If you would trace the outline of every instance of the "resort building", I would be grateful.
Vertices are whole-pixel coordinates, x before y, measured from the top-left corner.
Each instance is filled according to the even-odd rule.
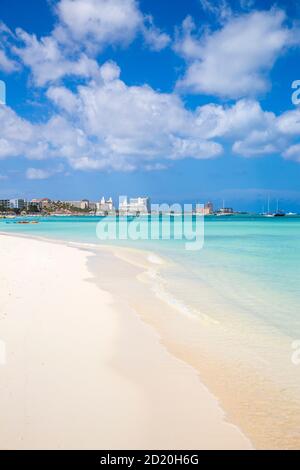
[[[85,199],[78,201],[65,201],[65,205],[66,204],[74,208],[82,210],[86,210],[90,209],[90,204],[89,200]]]
[[[196,212],[198,214],[206,216],[215,214],[214,213],[214,207],[212,203],[210,201],[203,206],[203,205],[197,207]]]
[[[32,200],[27,202],[27,203],[26,207],[27,211],[32,212],[40,212],[41,210],[41,205],[39,201],[34,199]]]
[[[10,201],[8,200],[0,200],[0,211],[6,211],[10,209]]]
[[[40,200],[41,206],[42,209],[47,209],[50,205],[52,201],[48,198],[43,198]]]
[[[223,207],[225,208],[221,208],[219,211],[220,214],[226,214],[226,215],[230,214],[234,214],[234,212],[233,208],[229,208]]]
[[[40,199],[33,199],[27,204],[31,206],[31,207],[35,207],[39,209],[39,210],[43,210],[49,208],[50,204],[51,204],[51,200],[47,198],[44,198]]]
[[[96,202],[96,206],[97,214],[104,214],[111,213],[115,211],[112,198],[109,198],[107,201],[103,196],[101,200],[101,201],[97,203]]]
[[[129,214],[133,215],[138,214],[149,214],[151,211],[150,197],[145,197],[131,198],[129,199],[126,197],[122,198],[120,198],[119,209],[120,214]]]
[[[90,200],[89,205],[90,212],[91,211],[96,211],[97,207],[97,203],[95,202],[91,202]]]
[[[26,209],[27,205],[26,201],[23,199],[11,199],[10,202],[10,209],[14,210],[18,210],[22,211],[22,210]]]
[[[84,199],[84,200],[81,201],[80,208],[83,210],[88,210],[90,208],[90,204],[89,200]]]
[[[27,202],[23,199],[11,199],[9,200],[0,200],[0,211],[5,212],[3,211],[16,210],[21,211],[26,209],[27,207]]]
[[[214,212],[214,208],[213,203],[209,202],[205,204],[204,209],[204,215],[212,215]]]
[[[28,202],[28,206],[37,207],[35,208],[41,209],[41,199],[32,199],[32,200]]]

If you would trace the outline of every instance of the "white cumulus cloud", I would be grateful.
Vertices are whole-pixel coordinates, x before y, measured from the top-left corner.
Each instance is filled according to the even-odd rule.
[[[300,144],[298,143],[299,144],[291,145],[284,153],[284,158],[286,158],[288,160],[292,160],[300,163]]]
[[[62,172],[64,170],[64,166],[61,164],[54,168],[48,169],[47,169],[31,167],[26,170],[26,178],[30,180],[44,180],[49,178],[57,174]]]
[[[15,61],[12,60],[7,56],[5,51],[0,49],[0,70],[1,70],[8,73],[14,72],[14,71],[18,70],[18,66]]]
[[[19,67],[18,63],[12,58],[8,56],[7,50],[9,50],[10,46],[11,39],[15,37],[7,26],[0,20],[0,70],[6,73],[11,73],[17,71]]]
[[[129,171],[139,168],[159,168],[169,160],[188,158],[204,159],[218,157],[222,152],[222,145],[214,141],[205,134],[198,123],[199,112],[189,111],[177,95],[157,92],[148,86],[128,86],[119,78],[120,70],[114,62],[109,62],[100,67],[98,80],[78,87],[76,92],[72,92],[64,86],[53,86],[48,89],[47,96],[57,108],[57,112],[47,122],[34,124],[22,119],[8,107],[1,108],[0,119],[1,128],[0,133],[0,157],[5,158],[12,156],[22,156],[32,159],[60,158],[66,160],[73,168],[92,170],[113,169],[123,171]]]
[[[51,175],[51,173],[49,171],[41,169],[33,168],[28,168],[26,172],[26,178],[30,180],[41,180],[48,179]]]
[[[39,40],[35,35],[31,35],[19,28],[16,32],[24,47],[13,47],[14,53],[18,55],[24,64],[31,69],[35,85],[40,86],[44,86],[49,83],[54,82],[66,76],[76,76],[86,78],[96,76],[99,68],[97,62],[93,59],[89,58],[85,53],[78,54],[76,58],[71,58],[66,55],[56,40],[56,39],[50,36]]]
[[[211,32],[202,32],[198,33],[192,19],[188,18],[183,24],[182,31],[178,36],[174,49],[189,61],[184,77],[177,83],[179,87],[194,93],[200,93],[228,98],[237,98],[255,95],[266,91],[269,87],[268,74],[277,59],[295,40],[294,36],[295,30],[285,25],[285,13],[281,10],[275,8],[268,11],[255,11],[237,16],[231,16],[222,27]]]
[[[60,0],[56,9],[60,22],[53,34],[62,42],[67,42],[71,40],[82,43],[89,51],[97,51],[101,50],[108,45],[113,45],[118,44],[123,46],[131,43],[139,33],[143,34],[146,43],[154,50],[158,51],[166,47],[170,42],[170,37],[155,26],[153,16],[144,14],[140,9],[137,0]]]
[[[135,0],[61,0],[57,6],[57,12],[60,20],[60,24],[66,28],[66,32],[71,35],[72,39],[76,41],[81,41],[91,47],[94,42],[95,47],[100,48],[109,44],[117,44],[130,43],[134,38],[143,21],[143,16]]]
[[[50,35],[39,38],[35,34],[30,34],[19,27],[16,32],[15,44],[11,48],[12,52],[31,70],[35,86],[43,87],[61,80],[65,77],[71,76],[88,79],[97,77],[99,70],[96,58],[107,46],[128,46],[140,34],[149,48],[155,51],[160,51],[169,45],[171,41],[170,37],[156,26],[152,16],[143,14],[135,0],[60,0],[55,6],[55,11],[57,15],[57,22]],[[6,56],[0,50],[0,65],[9,66]]]

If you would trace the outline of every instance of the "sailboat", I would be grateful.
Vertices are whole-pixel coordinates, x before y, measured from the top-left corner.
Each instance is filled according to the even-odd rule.
[[[223,198],[223,207],[222,209],[218,211],[217,216],[233,216],[233,212],[229,211],[225,209],[225,201]]]
[[[275,217],[275,214],[271,213],[270,212],[270,197],[268,197],[268,209],[267,213],[263,214],[264,217],[267,217],[272,218],[270,217]]]
[[[274,213],[274,217],[284,217],[286,215],[284,211],[280,210],[279,209],[279,201],[277,198],[277,209],[275,215]]]

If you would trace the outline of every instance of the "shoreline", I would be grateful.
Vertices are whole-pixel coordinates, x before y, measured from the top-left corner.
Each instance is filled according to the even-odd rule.
[[[145,269],[142,255],[136,266],[130,264],[130,260],[115,255],[119,248],[111,247],[107,250],[98,247],[97,251],[86,244],[58,241],[5,233],[0,235],[11,240],[5,244],[14,247],[12,252],[6,253],[8,260],[15,256],[19,245],[27,251],[23,255],[29,265],[33,254],[35,261],[35,285],[49,277],[48,264],[36,259],[35,253],[48,253],[48,262],[55,260],[61,264],[64,256],[71,262],[74,273],[67,264],[58,275],[62,285],[58,285],[56,279],[50,278],[50,282],[61,291],[70,289],[70,282],[77,285],[77,291],[72,288],[72,312],[65,312],[62,319],[56,315],[52,317],[47,304],[47,315],[43,312],[43,338],[47,338],[45,325],[56,332],[59,349],[66,349],[73,360],[76,356],[76,366],[67,370],[76,384],[79,376],[87,374],[85,360],[88,356],[89,387],[80,389],[80,394],[72,388],[74,406],[78,409],[78,402],[90,411],[91,404],[87,403],[91,390],[104,393],[98,378],[93,376],[93,371],[100,369],[111,384],[104,387],[107,396],[114,393],[106,403],[106,428],[95,421],[88,413],[80,414],[76,421],[79,437],[74,430],[74,421],[66,419],[68,415],[61,403],[57,403],[65,420],[62,424],[74,436],[60,437],[61,441],[49,442],[50,448],[94,448],[96,435],[99,440],[95,448],[109,448],[132,449],[138,448],[169,449],[229,449],[252,448],[249,441],[235,425],[228,423],[218,401],[202,383],[196,370],[170,353],[163,343],[156,330],[143,321],[142,306],[140,299],[134,307],[123,294],[135,292],[137,298],[143,294],[142,284],[136,277],[142,275]],[[25,417],[23,441],[16,439],[9,414],[5,416],[11,432],[10,438],[12,445],[0,438],[0,448],[38,448],[46,444],[43,431],[54,440],[54,426],[49,428],[44,420],[44,429],[38,418],[49,418],[41,400],[38,411],[36,403],[32,402]],[[35,363],[40,353],[46,354],[47,360],[43,367],[50,372],[55,384],[57,371],[62,373],[64,368],[59,364],[56,350],[44,351],[42,341],[29,357],[33,362],[26,363],[31,373],[25,380],[35,379],[44,394],[45,405],[50,401],[55,412],[55,406],[40,380],[45,374],[42,367]],[[70,338],[65,334],[75,313],[77,324],[71,328],[75,338],[81,343],[82,327],[92,338],[91,344],[83,340],[84,353],[78,352],[73,343],[67,344]],[[21,326],[25,329],[17,334],[30,337],[32,333],[41,333],[31,312],[30,319],[22,318]],[[9,316],[19,317],[12,291],[10,313],[0,320],[7,323],[7,335],[15,336],[11,326],[16,326],[16,317],[10,326]],[[36,297],[33,303],[27,286],[26,309],[39,308],[39,291],[34,291]],[[126,414],[121,426],[123,430],[119,432],[112,428],[112,423],[116,417],[116,406],[120,414]],[[94,393],[92,399],[94,413],[103,413],[103,404]],[[4,399],[0,405],[2,415],[13,406],[7,396],[6,408]],[[91,437],[82,437],[78,427],[88,428],[92,425]],[[85,316],[81,310],[92,318],[93,329],[84,323]],[[32,420],[39,431],[35,436],[39,443],[35,442],[31,427]],[[65,295],[55,300],[56,308],[67,300]],[[126,417],[130,408],[136,419],[136,424]],[[63,396],[67,395],[68,384],[59,384],[63,389]],[[25,378],[17,360],[17,379],[19,374]],[[101,339],[106,340],[106,347],[99,351]],[[6,270],[4,264],[1,269],[1,278],[5,278]],[[20,407],[23,396],[19,396],[15,403]],[[57,265],[52,265],[52,276],[57,272]],[[116,276],[118,281],[117,292],[112,294],[116,284]],[[19,354],[29,352],[19,347]],[[80,289],[84,289],[84,300],[80,294]],[[64,358],[67,364],[70,359],[68,355]],[[107,337],[108,331],[112,333],[109,341]],[[75,410],[67,407],[71,415]],[[103,326],[99,324],[105,315]],[[36,391],[29,388],[35,397]],[[123,248],[123,255],[129,249]]]
[[[133,292],[108,289],[114,295],[122,295],[145,323],[151,326],[159,337],[161,343],[171,355],[192,368],[209,391],[213,395],[224,412],[224,420],[236,426],[251,443],[251,447],[263,450],[287,448],[291,450],[299,448],[299,435],[297,431],[300,416],[295,397],[289,393],[293,388],[293,384],[284,381],[278,382],[278,378],[266,373],[266,367],[274,361],[286,360],[284,355],[281,359],[282,345],[289,354],[290,345],[289,338],[275,335],[275,330],[267,333],[256,327],[255,333],[252,325],[247,323],[245,331],[234,324],[234,335],[227,334],[231,324],[225,325],[215,320],[202,311],[200,317],[186,304],[181,302],[177,294],[173,295],[164,284],[160,284],[160,269],[167,265],[160,262],[152,264],[148,261],[136,275],[136,279],[145,286],[139,297]],[[248,335],[257,333],[257,340],[261,345],[261,351],[253,351],[252,357],[244,355],[242,338],[246,341]],[[142,256],[140,252],[128,249],[130,256],[124,258],[134,266],[140,267],[140,263],[134,258]],[[264,348],[267,342],[274,342],[274,348],[266,358]],[[116,256],[123,258],[122,248],[116,248]],[[228,339],[232,349],[228,357]],[[149,259],[149,252],[143,252],[145,258]],[[289,368],[294,370],[294,365],[288,364]],[[289,390],[283,392],[284,385]],[[167,264],[174,263],[168,259]]]

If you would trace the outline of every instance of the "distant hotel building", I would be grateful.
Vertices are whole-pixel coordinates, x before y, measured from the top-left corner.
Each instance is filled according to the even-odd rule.
[[[212,203],[210,202],[209,202],[205,204],[203,208],[203,204],[201,207],[199,207],[196,212],[201,215],[207,216],[209,215],[213,215],[214,213],[214,207]]]
[[[213,203],[209,202],[205,204],[204,209],[204,215],[212,215],[214,212],[214,208]]]
[[[233,208],[227,208],[223,207],[225,208],[221,208],[219,212],[221,214],[226,214],[226,215],[230,214],[234,214],[234,212]]]
[[[9,200],[0,200],[0,210],[2,211],[17,210],[22,211],[22,210],[26,209],[27,205],[26,201],[23,199],[11,199]]]
[[[77,209],[84,210],[89,208],[89,201],[85,200],[80,200],[82,201],[62,201],[67,205]]]
[[[18,210],[22,211],[22,210],[26,209],[27,205],[26,201],[23,199],[11,199],[10,202],[10,209],[15,210],[15,209]]]
[[[89,200],[85,199],[78,201],[62,201],[66,204],[74,208],[82,210],[96,210],[96,203],[94,202],[90,202]]]
[[[29,204],[30,206],[34,207],[39,210],[43,210],[48,208],[50,206],[51,202],[51,200],[47,198],[44,198],[40,199],[32,199]]]
[[[125,198],[120,198],[119,210],[120,214],[130,215],[143,214],[148,214],[152,211],[151,210],[150,198],[146,197],[131,198],[123,197]]]
[[[97,203],[96,202],[96,206],[97,214],[99,215],[111,213],[115,211],[112,198],[109,198],[107,201],[103,196],[101,200],[101,201]]]
[[[10,200],[0,200],[0,211],[6,211],[10,209]]]

